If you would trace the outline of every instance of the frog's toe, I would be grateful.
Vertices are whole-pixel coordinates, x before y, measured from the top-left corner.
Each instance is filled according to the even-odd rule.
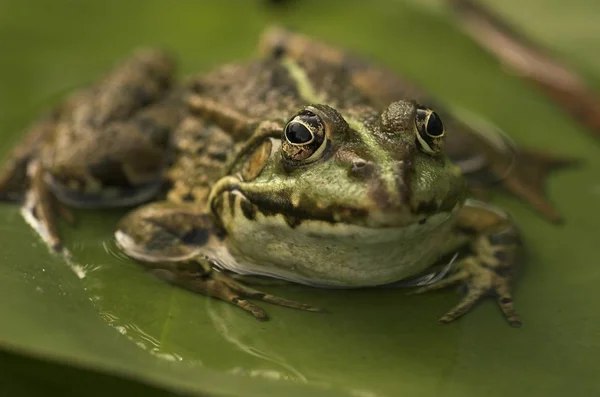
[[[522,324],[520,317],[515,311],[511,295],[507,292],[500,294],[497,288],[491,287],[487,289],[483,289],[475,287],[468,286],[469,289],[467,293],[458,304],[438,320],[439,323],[446,324],[452,322],[465,314],[477,303],[486,297],[492,295],[496,295],[496,300],[500,308],[509,324],[514,327],[520,327]]]
[[[251,288],[240,283],[227,276],[223,276],[225,279],[225,283],[234,291],[245,297],[253,299],[261,300],[268,303],[284,307],[285,307],[314,312],[318,312],[322,311],[321,309],[310,305],[282,298]]]
[[[315,312],[321,310],[313,306],[285,299],[250,288],[239,283],[223,273],[211,270],[209,265],[200,260],[196,262],[199,266],[195,266],[194,262],[176,265],[169,268],[164,267],[151,269],[152,273],[165,281],[191,291],[222,300],[235,305],[251,313],[257,320],[264,321],[268,319],[267,313],[260,307],[246,299],[254,299],[285,307]]]
[[[253,315],[256,319],[260,321],[265,321],[269,319],[268,315],[264,309],[257,305],[245,299],[227,287],[223,286],[217,288],[222,288],[219,298],[226,301],[231,303],[247,311]]]
[[[456,306],[449,311],[437,321],[440,323],[446,324],[453,321],[467,313],[473,306],[485,296],[485,291],[478,289],[470,289],[467,293]]]
[[[519,316],[516,312],[514,308],[513,300],[509,291],[498,291],[497,302],[499,306],[505,317],[511,326],[516,327],[521,327],[522,321]]]

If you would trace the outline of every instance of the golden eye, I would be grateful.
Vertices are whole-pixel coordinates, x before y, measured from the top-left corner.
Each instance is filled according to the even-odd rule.
[[[445,134],[445,128],[443,123],[437,113],[432,110],[418,105],[415,118],[416,136],[422,150],[429,154],[436,154],[442,151],[443,141]]]
[[[325,123],[319,116],[310,110],[306,109],[299,113],[289,121],[283,131],[282,138],[282,153],[285,159],[295,163],[308,163],[317,160],[323,152],[326,142]]]

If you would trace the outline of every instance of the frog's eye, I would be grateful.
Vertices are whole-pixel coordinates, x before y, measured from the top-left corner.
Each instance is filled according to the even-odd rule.
[[[282,151],[284,158],[295,163],[309,163],[318,159],[321,155],[326,145],[325,123],[318,115],[309,110],[304,110],[291,119],[283,130],[282,139]]]
[[[415,120],[416,130],[416,136],[422,150],[429,154],[436,154],[441,152],[445,133],[444,125],[437,113],[430,109],[420,106],[417,109]]]

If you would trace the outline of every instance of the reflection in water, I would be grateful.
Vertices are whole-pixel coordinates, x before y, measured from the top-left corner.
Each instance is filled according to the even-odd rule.
[[[226,340],[240,350],[260,359],[269,362],[273,363],[280,367],[283,371],[272,369],[267,370],[263,369],[244,369],[237,366],[228,371],[234,374],[240,374],[252,377],[258,377],[275,380],[289,380],[304,383],[308,382],[306,376],[292,366],[281,356],[271,353],[264,352],[259,349],[244,342],[240,336],[235,335],[236,331],[240,331],[239,327],[232,326],[232,321],[227,319],[224,315],[219,314],[210,304],[212,300],[206,299],[207,312],[217,332]],[[224,313],[231,313],[227,309]]]
[[[105,322],[138,346],[144,350],[155,356],[168,361],[183,361],[183,357],[175,353],[161,351],[161,343],[156,338],[145,332],[138,326],[132,323],[126,324],[120,324],[117,316],[107,311],[103,311],[99,313]],[[195,360],[198,364],[202,364],[196,360]]]
[[[79,279],[84,279],[88,274],[88,273],[96,271],[102,268],[100,267],[102,266],[90,264],[82,265],[75,262],[72,257],[70,253],[65,248],[63,251],[65,261],[67,264],[75,273]]]
[[[122,252],[115,244],[114,239],[109,239],[111,240],[102,242],[102,246],[105,252],[110,256],[120,261],[121,262],[131,262],[131,259]]]

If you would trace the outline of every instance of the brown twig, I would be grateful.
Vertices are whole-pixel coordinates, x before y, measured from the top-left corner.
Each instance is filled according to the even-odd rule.
[[[600,96],[593,92],[579,74],[547,53],[544,49],[519,33],[496,15],[472,0],[446,0],[461,19],[461,26],[471,38],[494,55],[506,66],[512,69],[515,73],[532,82],[543,92],[568,113],[589,129],[595,135],[600,138]]]

